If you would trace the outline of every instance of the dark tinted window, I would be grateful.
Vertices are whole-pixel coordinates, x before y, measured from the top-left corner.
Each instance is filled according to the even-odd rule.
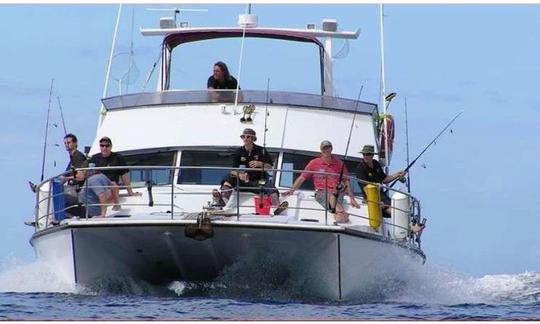
[[[175,156],[176,152],[156,152],[154,153],[150,153],[129,155],[125,155],[125,159],[128,166],[175,166]],[[155,184],[171,184],[171,170],[160,170],[156,169],[148,170],[142,170],[132,169],[130,172],[132,183],[143,182],[150,180]]]
[[[228,151],[182,151],[180,166],[185,167],[194,166],[197,167],[223,167],[230,168],[233,163],[233,155],[236,148]],[[178,181],[179,184],[201,184],[208,185],[219,184],[230,172],[230,170],[218,169],[194,169],[184,168],[180,170],[180,175]],[[274,161],[274,165],[276,165],[277,157],[276,153],[269,152],[269,153]]]
[[[202,166],[209,167],[230,167],[233,162],[233,151],[211,152],[213,151],[187,151],[183,150],[181,156],[181,160],[180,165],[183,167],[194,166],[198,167]],[[179,184],[219,184],[220,182],[229,172],[228,170],[198,169],[181,169],[178,181]]]

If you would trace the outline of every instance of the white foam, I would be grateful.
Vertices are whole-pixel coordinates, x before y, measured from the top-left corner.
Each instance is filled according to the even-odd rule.
[[[71,293],[77,293],[76,287],[71,283],[67,282],[62,278],[56,274],[52,267],[45,263],[40,261],[36,261],[28,263],[21,262],[15,258],[11,257],[2,262],[0,266],[0,292],[22,292],[26,293],[33,292],[48,292]]]
[[[409,269],[405,286],[398,296],[392,296],[391,301],[419,304],[435,304],[448,305],[481,303],[488,304],[515,303],[524,303],[537,302],[540,298],[540,273],[530,272],[514,274],[488,275],[478,278],[447,268],[429,266],[419,266],[413,271]]]

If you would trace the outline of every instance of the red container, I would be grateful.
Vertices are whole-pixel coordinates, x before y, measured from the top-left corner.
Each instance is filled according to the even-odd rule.
[[[270,215],[271,201],[271,197],[267,196],[263,196],[263,202],[262,207],[261,209],[260,200],[260,195],[254,196],[255,211],[257,215],[263,215],[268,216]]]

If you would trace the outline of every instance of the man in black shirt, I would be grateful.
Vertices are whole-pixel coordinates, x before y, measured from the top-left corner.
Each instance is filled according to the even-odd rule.
[[[78,150],[78,140],[75,135],[70,133],[70,134],[65,135],[64,140],[65,149],[69,154],[70,160],[66,167],[65,171],[69,171],[73,168],[81,168],[85,167],[84,165],[87,160],[86,156]],[[77,182],[81,187],[84,183],[84,176],[82,175],[82,171],[78,171],[76,175],[71,175],[78,179],[83,179]],[[70,180],[69,176],[66,180]]]
[[[108,137],[104,137],[99,140],[100,152],[92,156],[89,163],[93,163],[95,167],[121,166],[125,166],[127,165],[124,158],[120,153],[112,152],[112,140]],[[113,170],[100,170],[100,172],[107,176],[113,183],[116,188],[116,192],[118,190],[117,186],[120,178],[127,191],[130,196],[137,195],[141,195],[132,191],[129,173],[129,169],[115,169]]]
[[[287,202],[279,203],[279,194],[275,186],[268,181],[268,173],[262,169],[271,169],[273,165],[272,159],[266,150],[262,147],[253,143],[257,140],[256,133],[253,129],[246,128],[240,136],[244,142],[244,145],[237,149],[233,157],[233,168],[259,168],[262,170],[249,170],[244,172],[233,170],[221,183],[220,191],[213,189],[214,204],[221,207],[225,206],[232,192],[236,186],[250,188],[240,188],[240,190],[259,194],[261,184],[264,188],[264,194],[271,196],[273,206],[280,205],[273,214],[277,215],[286,209]]]
[[[378,161],[373,158],[375,154],[373,145],[365,145],[359,153],[363,153],[363,158],[358,165],[356,172],[356,177],[360,180],[376,183],[388,183],[398,178],[405,176],[407,172],[399,171],[391,175],[386,175]],[[381,188],[380,197],[383,204],[384,217],[390,217],[390,211],[389,206],[391,205],[391,201],[387,194]],[[364,195],[364,188],[366,183],[358,181]]]
[[[88,160],[83,153],[78,150],[78,140],[75,135],[70,133],[64,136],[64,142],[65,148],[69,155],[69,162],[66,167],[65,171],[71,171],[72,168],[80,168],[84,167],[84,162]],[[76,173],[78,174],[69,174],[66,176],[62,176],[58,179],[64,183],[71,180],[76,181],[81,187],[84,183],[84,176],[81,170]],[[32,191],[35,192],[36,188],[35,184],[29,181],[29,185]]]

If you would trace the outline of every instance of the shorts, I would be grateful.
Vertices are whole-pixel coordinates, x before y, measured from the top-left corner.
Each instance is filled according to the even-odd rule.
[[[326,204],[327,200],[325,196],[325,191],[316,191],[315,196],[315,200],[322,206],[328,209],[332,209],[329,205]],[[343,204],[344,197],[344,193],[340,193],[338,197],[337,198],[337,203],[339,204]],[[327,192],[329,196],[334,195],[334,194],[335,193]],[[328,202],[330,199],[330,197],[328,197]]]

